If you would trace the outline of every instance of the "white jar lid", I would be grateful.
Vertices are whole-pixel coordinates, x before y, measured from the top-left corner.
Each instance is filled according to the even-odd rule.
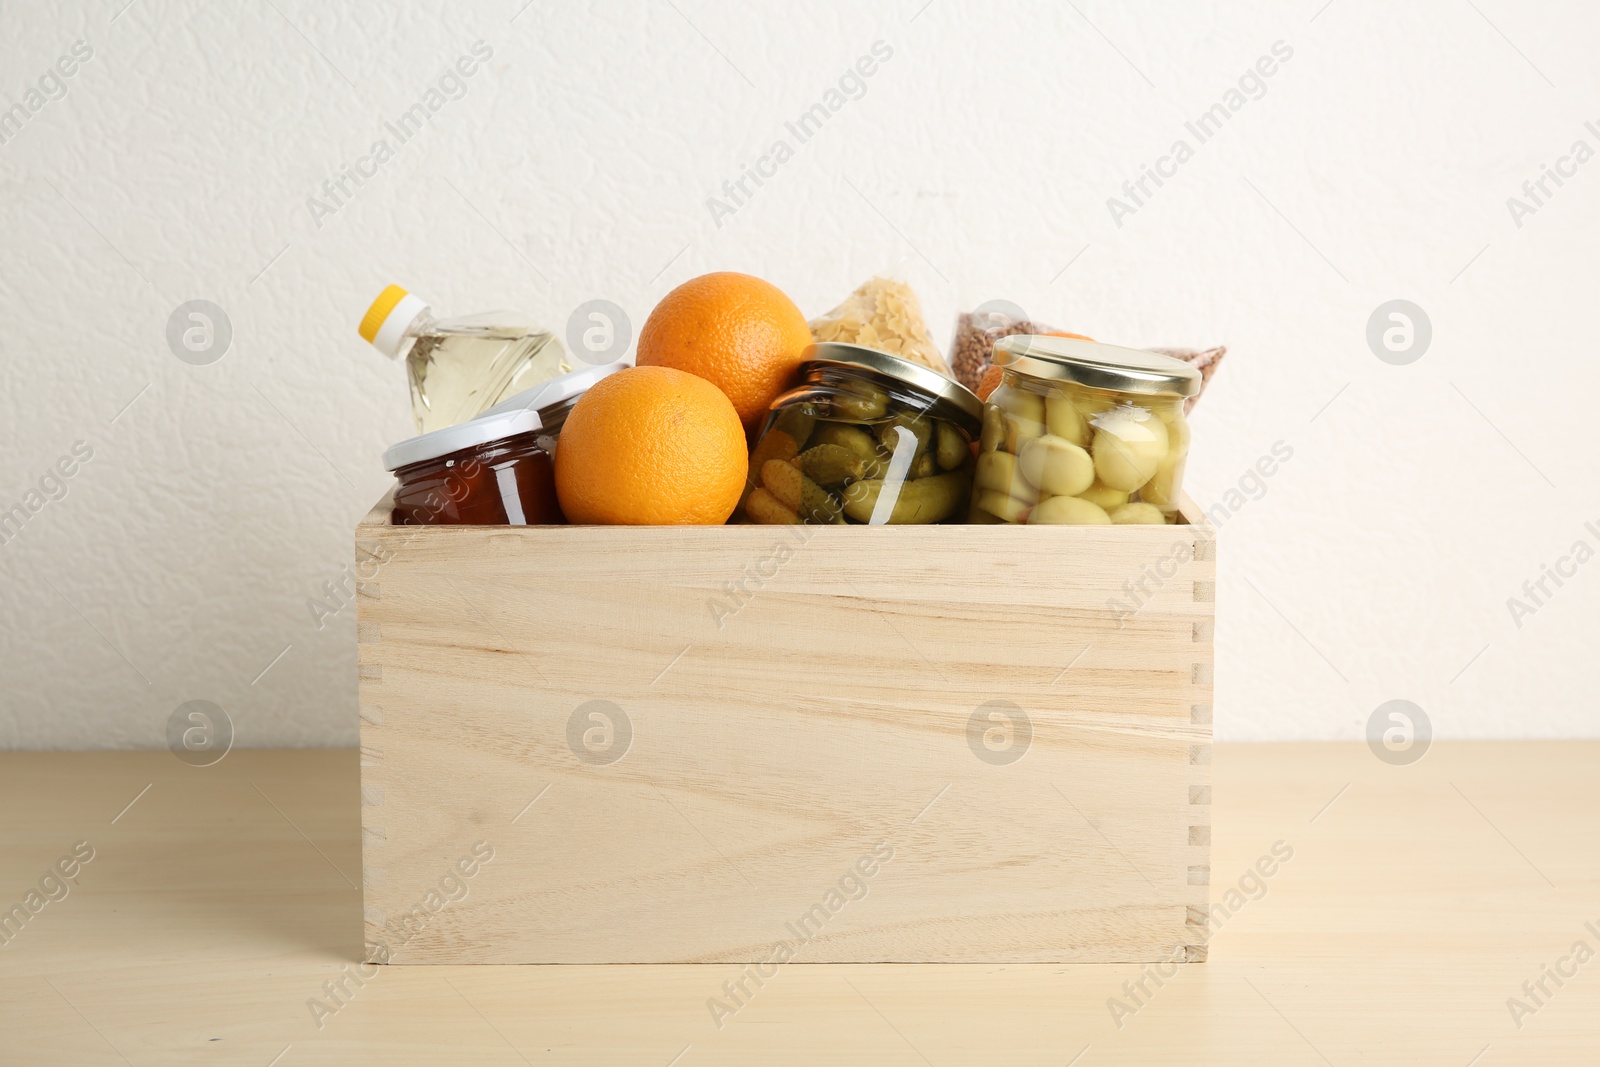
[[[383,454],[384,467],[391,472],[413,464],[439,458],[448,454],[543,428],[542,412],[579,396],[598,381],[627,366],[624,362],[586,368],[563,375],[511,397],[469,421],[413,437],[390,446]]]
[[[484,416],[515,411],[542,411],[579,396],[605,377],[627,367],[626,363],[619,362],[603,365],[586,367],[555,378],[517,394],[486,410]]]
[[[538,411],[526,409],[483,415],[463,423],[427,433],[396,443],[384,451],[383,460],[386,469],[392,472],[409,465],[435,459],[454,452],[483,445],[490,442],[541,429],[543,424]]]

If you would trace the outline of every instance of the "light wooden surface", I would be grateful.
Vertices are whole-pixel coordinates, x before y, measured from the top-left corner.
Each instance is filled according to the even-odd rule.
[[[288,1067],[317,1065],[722,1064],[995,1065],[1438,1065],[1448,1067],[1600,1063],[1600,958],[1587,963],[1517,1028],[1505,1003],[1581,939],[1600,949],[1586,922],[1600,923],[1600,742],[1438,743],[1417,765],[1381,765],[1363,745],[1216,746],[1213,894],[1220,897],[1280,841],[1294,850],[1254,898],[1214,931],[1209,962],[1185,967],[1118,1029],[1106,1003],[1144,971],[1137,965],[787,965],[718,1029],[705,1003],[740,973],[737,965],[384,968],[318,1029],[305,1002],[358,960],[361,949],[356,753],[347,751],[233,752],[212,768],[189,768],[168,753],[0,754],[0,901],[10,906],[80,839],[96,850],[66,899],[47,904],[0,954],[0,1064]],[[537,836],[520,821],[479,877]],[[671,924],[665,912],[639,922]]]
[[[1195,526],[608,527],[394,527],[372,521],[357,529],[357,547],[373,561],[358,594],[366,933],[376,958],[402,963],[559,963],[768,962],[796,946],[812,962],[1111,962],[1203,960],[1209,847],[1214,533],[1201,516]],[[496,857],[461,887],[445,921],[429,921],[453,868],[476,848]],[[615,756],[615,762],[587,763],[574,740],[587,730]],[[1143,584],[1137,611],[1123,583]],[[753,574],[737,597],[727,586]],[[1125,620],[1107,603],[1127,601]]]

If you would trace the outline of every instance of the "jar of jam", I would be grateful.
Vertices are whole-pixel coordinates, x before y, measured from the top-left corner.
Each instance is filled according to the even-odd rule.
[[[397,478],[391,521],[396,525],[545,525],[566,523],[555,493],[553,460],[561,426],[580,396],[595,382],[621,368],[621,363],[575,371],[512,397],[471,420],[397,443],[384,452],[384,464]]]
[[[1183,403],[1200,389],[1201,373],[1182,361],[1160,354],[1056,336],[1018,335],[1003,338],[994,345],[993,364],[1003,369],[1000,383],[986,400],[969,520],[978,523],[1075,524],[1162,524],[1176,521],[1190,436]]]
[[[897,356],[854,344],[826,343],[811,345],[799,370],[803,384],[775,400],[751,454],[749,482],[740,511],[746,521],[761,524],[922,524],[963,520],[970,493],[975,463],[972,446],[980,430],[982,405],[970,390],[937,372]]]

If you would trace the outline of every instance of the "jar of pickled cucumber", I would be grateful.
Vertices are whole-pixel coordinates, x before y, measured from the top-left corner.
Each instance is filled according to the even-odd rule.
[[[761,524],[917,524],[963,521],[971,490],[982,405],[970,390],[935,371],[890,354],[852,344],[826,343],[811,345],[799,370],[802,384],[775,400],[751,453],[749,482],[739,511],[746,521]]]
[[[1060,524],[1162,524],[1176,521],[1190,436],[1183,401],[1201,388],[1201,374],[1181,360],[1159,354],[1063,337],[1019,335],[1001,339],[994,347],[993,364],[1002,368],[1001,382],[986,400],[969,521],[977,523]]]

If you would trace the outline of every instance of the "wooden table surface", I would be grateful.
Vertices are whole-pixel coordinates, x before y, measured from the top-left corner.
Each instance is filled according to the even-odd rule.
[[[236,751],[207,769],[162,753],[0,753],[0,909],[24,900],[55,866],[84,841],[94,857],[0,949],[0,1064],[140,1065],[557,1064],[969,1064],[1467,1065],[1600,1063],[1600,943],[1600,742],[1439,743],[1412,767],[1386,766],[1360,744],[1216,746],[1212,900],[1239,904],[1214,932],[1209,960],[1160,981],[1136,965],[786,966],[719,1028],[706,1005],[740,969],[730,966],[386,967],[335,1003],[323,985],[353,971],[361,938],[357,758],[355,751]],[[1252,874],[1275,847],[1293,857]],[[314,997],[339,1010],[313,1014]]]

